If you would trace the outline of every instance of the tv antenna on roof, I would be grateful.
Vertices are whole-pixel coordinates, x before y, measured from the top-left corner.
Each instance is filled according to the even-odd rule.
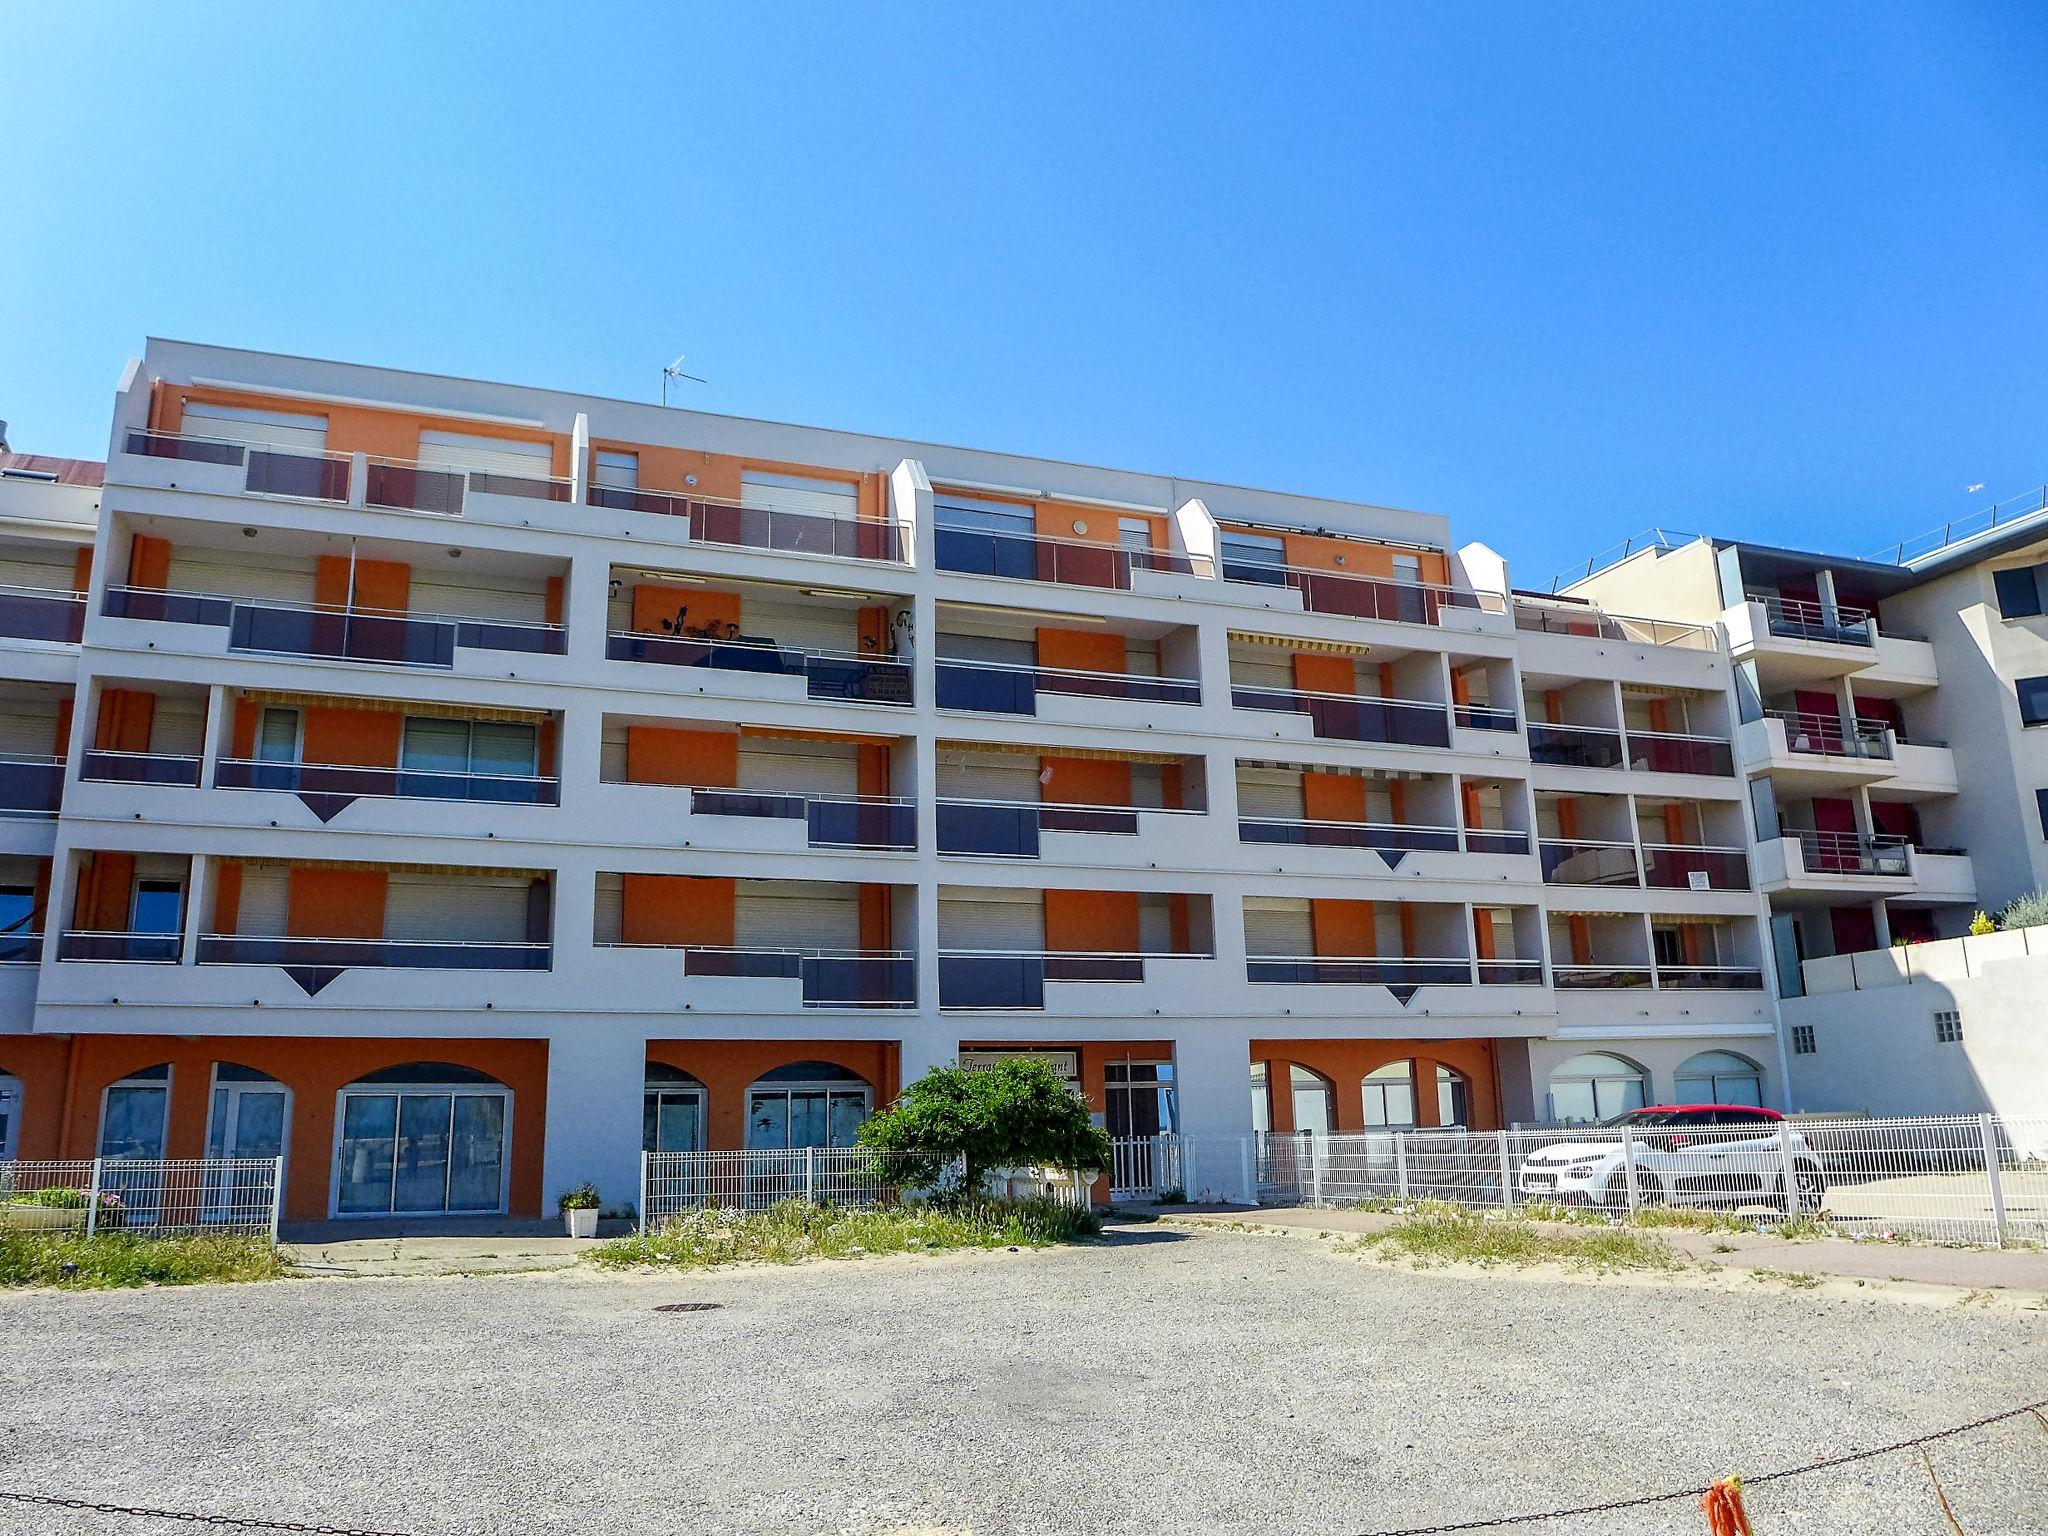
[[[677,381],[687,381],[708,384],[707,379],[683,371],[681,367],[686,354],[679,354],[674,361],[662,370],[662,404],[665,408],[669,402],[669,394],[671,383]]]

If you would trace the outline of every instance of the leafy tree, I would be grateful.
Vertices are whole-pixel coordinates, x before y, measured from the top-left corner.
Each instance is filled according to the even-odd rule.
[[[991,1170],[1008,1167],[1039,1166],[1094,1172],[1110,1166],[1112,1150],[1106,1131],[1092,1123],[1087,1105],[1043,1061],[1016,1056],[981,1071],[952,1066],[934,1068],[906,1088],[894,1105],[870,1118],[859,1130],[859,1144],[880,1154],[886,1177],[904,1177],[911,1153],[940,1154],[965,1162],[961,1194],[979,1195]]]

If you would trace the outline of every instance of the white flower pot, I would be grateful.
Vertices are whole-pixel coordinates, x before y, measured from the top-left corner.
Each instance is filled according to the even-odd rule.
[[[567,1234],[573,1238],[591,1238],[595,1236],[599,1215],[598,1208],[572,1208],[563,1212]]]
[[[54,1231],[83,1230],[88,1212],[83,1208],[48,1207],[22,1202],[0,1202],[0,1227],[23,1231]]]

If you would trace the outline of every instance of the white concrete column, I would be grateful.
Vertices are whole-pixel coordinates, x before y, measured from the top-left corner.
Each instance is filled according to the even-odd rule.
[[[1876,941],[1879,949],[1889,949],[1892,938],[1888,916],[1887,903],[1883,898],[1876,898],[1871,903]]]
[[[211,903],[207,900],[211,859],[206,853],[195,853],[190,858],[186,877],[181,939],[180,965],[197,965],[198,936],[204,932],[203,916]]]
[[[226,685],[216,684],[209,687],[205,728],[203,732],[199,782],[201,788],[211,787],[214,783],[217,764],[222,754],[223,743],[229,741],[232,725]]]
[[[598,1012],[568,1020],[572,1034],[558,1034],[549,1041],[541,1200],[543,1217],[553,1216],[557,1195],[587,1180],[596,1184],[607,1207],[637,1200],[646,1053],[644,1026],[636,1021],[609,1021]],[[519,1103],[513,1114],[539,1111]]]
[[[609,561],[601,548],[572,559],[565,587],[564,622],[567,628],[568,655],[594,663],[604,658],[611,571]]]
[[[946,1021],[920,1021],[906,1022],[900,1038],[900,1087],[907,1087],[933,1068],[952,1065],[959,1057],[958,1027]]]
[[[1199,1030],[1190,1030],[1173,1040],[1181,1130],[1196,1141],[1196,1187],[1188,1190],[1190,1197],[1253,1201],[1256,1191],[1245,1187],[1240,1154],[1241,1141],[1254,1133],[1250,1095],[1250,1026],[1226,1021],[1205,1021]]]
[[[575,416],[571,436],[570,494],[573,505],[587,504],[590,460],[590,433],[587,413],[579,412]]]

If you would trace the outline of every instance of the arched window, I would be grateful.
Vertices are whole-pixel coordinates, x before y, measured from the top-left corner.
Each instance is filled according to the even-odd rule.
[[[1363,1087],[1365,1124],[1368,1129],[1410,1129],[1415,1125],[1414,1088],[1411,1061],[1400,1060],[1382,1065],[1366,1076]]]
[[[694,1152],[703,1150],[706,1097],[704,1084],[686,1071],[651,1061],[646,1065],[643,1104],[643,1150],[649,1152]]]
[[[1289,1069],[1296,1134],[1328,1135],[1334,1128],[1335,1090],[1329,1079],[1299,1064],[1291,1064]]]
[[[337,1216],[408,1214],[483,1214],[503,1212],[506,1204],[512,1091],[483,1072],[442,1063],[412,1063],[370,1073],[338,1092],[338,1117],[341,1127],[332,1209]]]
[[[221,1062],[214,1065],[206,1151],[211,1158],[268,1159],[281,1156],[285,1145],[290,1102],[289,1089],[266,1073],[234,1063]]]
[[[1438,1123],[1443,1126],[1470,1126],[1470,1101],[1469,1082],[1465,1075],[1446,1065],[1438,1063],[1435,1071],[1438,1108]]]
[[[1695,1055],[1680,1065],[1676,1074],[1677,1097],[1687,1102],[1758,1106],[1762,1104],[1762,1073],[1758,1063],[1735,1053],[1724,1051],[1710,1051]]]
[[[843,1067],[816,1060],[785,1065],[765,1074],[748,1089],[747,1147],[751,1150],[851,1146],[872,1105],[872,1089],[862,1077]]]
[[[171,1067],[166,1063],[134,1072],[105,1088],[102,1101],[98,1155],[103,1158],[155,1160],[164,1158]]]
[[[0,1161],[12,1161],[17,1157],[20,1125],[23,1109],[23,1086],[20,1080],[4,1071],[0,1071]]]
[[[1647,1104],[1648,1075],[1636,1064],[1615,1054],[1594,1052],[1576,1056],[1559,1065],[1550,1076],[1550,1119],[1562,1122],[1587,1122],[1604,1120]]]

